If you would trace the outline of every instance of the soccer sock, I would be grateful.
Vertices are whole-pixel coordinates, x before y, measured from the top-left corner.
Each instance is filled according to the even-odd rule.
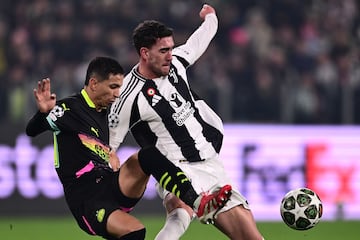
[[[191,221],[191,217],[190,216],[186,210],[182,208],[176,208],[168,214],[165,224],[155,238],[155,240],[181,239],[180,238],[184,233],[188,227]]]
[[[198,195],[191,184],[191,183],[187,177],[179,167],[177,167],[163,155],[154,147],[147,147],[149,148],[144,148],[139,151],[138,156],[139,162],[141,167],[145,174],[153,176],[159,183],[162,187],[177,196],[189,206],[192,207],[195,201],[198,197]]]
[[[115,238],[118,240],[143,240],[145,239],[146,229],[144,228],[136,231],[134,231],[129,233],[119,238]]]

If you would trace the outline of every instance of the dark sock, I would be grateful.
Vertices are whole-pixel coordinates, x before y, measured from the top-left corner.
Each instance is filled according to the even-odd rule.
[[[194,202],[198,196],[191,183],[187,177],[182,171],[179,167],[177,167],[163,155],[154,147],[148,147],[140,150],[138,156],[140,165],[143,171],[148,175],[152,175],[159,183],[162,187],[174,194],[187,204],[188,206],[193,207]]]
[[[145,239],[146,229],[145,228],[135,231],[129,233],[119,238],[118,240],[141,240]]]

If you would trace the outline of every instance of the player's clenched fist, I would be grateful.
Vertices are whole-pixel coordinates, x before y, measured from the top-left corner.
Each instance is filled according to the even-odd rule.
[[[215,9],[211,6],[207,4],[204,4],[202,8],[199,13],[199,15],[203,20],[207,14],[211,13],[215,13]]]

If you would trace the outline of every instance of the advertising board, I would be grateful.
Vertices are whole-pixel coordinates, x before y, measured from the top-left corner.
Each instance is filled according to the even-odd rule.
[[[302,187],[308,187],[317,192],[324,204],[324,219],[360,219],[360,127],[306,126],[250,125],[226,124],[224,142],[220,156],[235,186],[246,196],[257,220],[280,220],[279,207],[280,202],[285,193],[295,188]],[[38,143],[21,133],[16,135],[15,140],[7,142],[0,141],[0,214],[48,214],[69,213],[63,198],[62,187],[53,168],[53,148],[51,142]],[[155,180],[152,178],[138,209],[146,213],[156,213],[163,210],[154,186]],[[118,155],[123,160],[138,149],[134,144],[125,144],[119,150]]]

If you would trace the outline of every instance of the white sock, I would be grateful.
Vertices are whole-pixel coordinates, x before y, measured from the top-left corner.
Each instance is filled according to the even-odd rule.
[[[177,208],[170,212],[167,217],[165,224],[155,238],[155,240],[178,240],[184,233],[188,227],[191,221],[191,218],[186,210],[182,208]]]

